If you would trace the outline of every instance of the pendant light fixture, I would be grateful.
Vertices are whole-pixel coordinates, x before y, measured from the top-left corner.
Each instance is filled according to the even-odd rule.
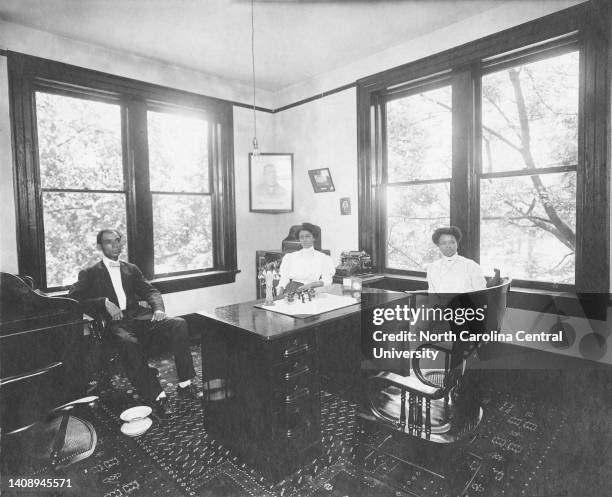
[[[254,20],[254,0],[251,0],[251,50],[252,72],[253,96],[253,123],[254,131],[252,155],[255,156],[259,155],[259,150],[257,138],[257,130],[256,107],[256,88],[255,65],[255,43]]]

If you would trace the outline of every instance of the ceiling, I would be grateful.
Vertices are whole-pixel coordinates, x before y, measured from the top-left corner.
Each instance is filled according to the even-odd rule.
[[[0,19],[88,43],[158,60],[244,84],[251,84],[251,2],[247,0],[0,0]],[[506,2],[502,0],[400,0],[392,1],[256,0],[254,4],[255,50],[257,86],[272,92],[315,77],[438,29],[476,15]]]

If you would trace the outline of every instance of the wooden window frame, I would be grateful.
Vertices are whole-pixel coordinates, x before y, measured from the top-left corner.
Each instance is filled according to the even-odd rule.
[[[236,224],[233,161],[233,111],[231,103],[200,95],[9,51],[8,56],[9,85],[18,231],[17,235],[19,273],[31,275],[44,290],[63,290],[67,287],[47,288],[42,201],[38,155],[35,92],[40,91],[120,104],[122,116],[122,150],[125,186],[127,193],[126,209],[129,245],[128,259],[137,265],[160,291],[167,293],[233,282],[237,273]],[[181,110],[206,116],[208,122],[209,136],[209,178],[212,203],[213,267],[200,270],[187,270],[153,278],[153,218],[148,164],[147,109]]]
[[[505,61],[528,54],[532,57],[540,51],[549,50],[551,42],[561,49],[568,43],[575,43],[581,52],[579,111],[579,154],[577,167],[576,230],[577,235],[575,284],[566,286],[549,283],[519,281],[515,283],[528,288],[553,292],[570,290],[579,294],[599,294],[607,304],[610,280],[609,255],[609,207],[608,184],[610,89],[608,69],[608,37],[610,10],[605,3],[596,0],[576,6],[435,55],[357,81],[357,107],[359,202],[359,241],[361,249],[371,253],[377,272],[391,272],[406,276],[421,276],[425,273],[397,270],[389,271],[385,262],[385,224],[380,184],[384,183],[384,103],[388,95],[404,85],[440,75],[450,75],[453,89],[453,143],[451,195],[451,223],[463,230],[462,255],[479,260],[479,173],[480,169],[479,114],[480,77],[483,70],[501,55]]]
[[[452,91],[452,81],[449,74],[445,75],[438,75],[418,81],[414,84],[402,85],[380,94],[381,102],[380,117],[383,124],[387,119],[387,111],[386,104],[395,100],[405,98],[424,92],[450,86]],[[452,170],[450,177],[389,182],[388,175],[387,150],[388,146],[386,128],[382,125],[380,138],[381,156],[381,164],[380,187],[386,191],[394,187],[445,183],[452,184]],[[399,274],[411,276],[425,276],[424,272],[413,269],[403,269],[388,267],[386,263],[387,245],[387,234],[388,230],[386,213],[383,206],[379,206],[381,213],[380,220],[381,224],[379,232],[384,235],[377,240],[379,245],[378,250],[385,255],[385,263],[384,272],[391,274]]]

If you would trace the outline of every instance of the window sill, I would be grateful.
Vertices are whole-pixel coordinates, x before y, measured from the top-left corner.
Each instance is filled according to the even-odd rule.
[[[149,282],[154,286],[163,294],[190,290],[212,286],[231,283],[235,282],[235,276],[241,270],[229,270],[225,271],[210,271],[185,275],[173,276],[153,279]]]
[[[210,271],[185,275],[171,276],[149,280],[151,284],[163,294],[190,290],[235,282],[235,275],[241,272],[238,268],[237,270],[217,271]],[[68,289],[54,291],[45,293],[45,295],[55,297],[65,297],[68,293]]]
[[[535,289],[511,285],[508,297],[507,308],[558,315],[556,314],[606,321],[607,308],[610,303],[610,295],[603,293],[588,293],[578,294],[570,292]],[[392,273],[383,273],[383,279],[372,284],[373,287],[399,291],[427,290],[427,282],[425,277],[404,275]]]
[[[536,312],[570,316],[605,321],[607,317],[607,309],[610,303],[610,295],[603,293],[582,293],[534,289],[522,287],[511,287],[508,299],[508,307]]]

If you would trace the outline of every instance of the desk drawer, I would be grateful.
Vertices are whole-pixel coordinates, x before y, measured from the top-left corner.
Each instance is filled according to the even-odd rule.
[[[295,358],[286,360],[275,365],[272,369],[272,381],[274,388],[285,389],[296,384],[304,384],[304,377],[311,378],[317,374],[316,359],[315,354],[306,354]]]
[[[314,333],[309,332],[290,336],[286,338],[281,339],[272,344],[272,362],[275,363],[294,360],[312,352],[316,351],[316,342]]]
[[[299,397],[303,396],[298,393],[303,389],[307,388],[311,394],[318,391],[319,379],[317,374],[309,371],[292,378],[288,381],[278,381],[273,385],[273,389],[276,401],[284,404],[293,403],[292,398],[292,394],[295,394]]]
[[[318,419],[307,419],[300,424],[294,427],[283,427],[279,426],[275,427],[273,438],[274,444],[279,450],[295,453],[301,451],[305,448],[320,440],[320,429]]]
[[[311,383],[302,386],[295,384],[292,388],[285,390],[275,390],[273,393],[273,403],[274,401],[273,409],[300,405],[305,402],[310,402],[313,397],[318,394],[318,389],[316,385],[311,382]]]
[[[311,396],[301,400],[299,403],[280,407],[273,415],[274,425],[282,430],[292,430],[303,424],[318,424],[319,414],[319,404],[315,400],[316,396]]]

